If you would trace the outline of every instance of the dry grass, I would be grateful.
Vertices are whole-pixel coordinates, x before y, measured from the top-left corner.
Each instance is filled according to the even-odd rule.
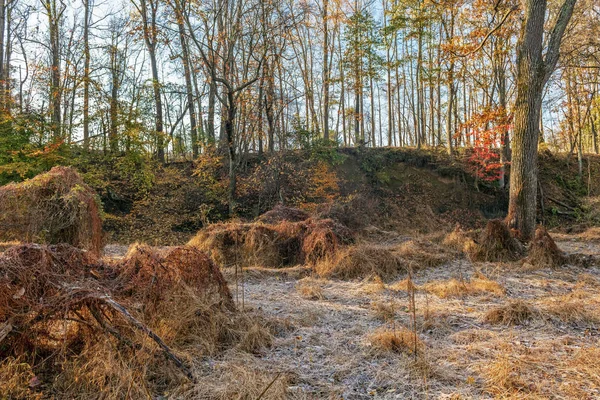
[[[276,268],[308,263],[313,264],[321,260],[333,257],[341,246],[353,242],[353,234],[345,227],[331,220],[321,220],[311,218],[298,222],[283,220],[275,224],[265,224],[261,222],[247,223],[232,222],[211,225],[199,232],[187,244],[206,252],[222,267],[241,265],[245,267],[267,267]]]
[[[539,268],[544,268],[548,267],[555,268],[562,266],[566,262],[566,258],[562,251],[558,247],[547,231],[542,225],[536,229],[535,236],[530,245],[528,256],[526,261],[533,266]]]
[[[291,207],[287,207],[281,204],[277,204],[272,210],[266,212],[257,218],[257,221],[262,222],[268,224],[277,224],[284,221],[293,222],[298,222],[307,220],[310,216],[305,211],[295,208]]]
[[[209,375],[204,377],[198,384],[183,386],[177,389],[173,394],[174,398],[218,400],[248,400],[252,399],[271,400],[278,400],[290,398],[289,388],[293,383],[293,374],[286,371],[268,371],[254,359],[240,355],[223,362]]]
[[[517,240],[513,238],[511,233],[502,220],[490,220],[481,234],[476,244],[469,253],[472,260],[477,261],[497,262],[500,261],[514,261],[520,258],[523,252],[522,247]]]
[[[399,291],[408,292],[411,287],[415,290],[419,290],[423,289],[419,286],[415,285],[413,281],[408,278],[404,279],[396,282],[386,286],[389,289],[395,291]]]
[[[397,247],[394,252],[395,254],[408,261],[414,271],[420,268],[432,268],[440,266],[450,261],[454,256],[441,247],[429,241],[424,240],[413,239],[404,242]]]
[[[415,333],[404,327],[398,327],[394,328],[382,327],[369,334],[367,339],[376,353],[381,353],[392,352],[414,354],[415,350],[418,352],[423,349],[424,345],[418,336],[415,336]]]
[[[443,245],[457,251],[467,254],[473,251],[476,247],[475,241],[464,231],[457,225],[455,229],[451,232],[445,236],[442,242]]]
[[[582,288],[584,287],[591,288],[595,289],[600,288],[600,280],[593,276],[593,275],[587,273],[583,273],[579,275],[576,285],[576,288]]]
[[[240,339],[236,346],[237,349],[249,353],[258,353],[264,349],[272,347],[273,341],[273,336],[270,331],[261,324],[257,322],[247,324],[248,328],[241,330],[242,334]]]
[[[295,287],[300,296],[306,299],[311,300],[324,300],[325,298],[322,288],[318,280],[308,277],[297,282]]]
[[[381,301],[376,301],[371,303],[371,310],[373,311],[377,318],[385,322],[389,322],[394,320],[396,316],[397,306],[394,301],[389,301],[385,302]]]
[[[492,324],[499,324],[511,326],[518,325],[523,325],[532,322],[540,317],[539,311],[529,304],[522,300],[509,300],[508,302],[501,306],[493,308],[486,313],[484,318],[485,322]]]
[[[421,286],[423,289],[441,298],[460,297],[485,294],[489,294],[497,296],[501,296],[505,294],[505,288],[495,281],[488,279],[485,277],[480,275],[480,277],[474,277],[469,280],[458,280],[454,278],[448,280],[429,282]]]
[[[522,366],[518,358],[511,357],[505,353],[500,353],[490,362],[482,368],[487,392],[495,396],[502,398],[517,398],[529,389],[522,377]]]
[[[563,373],[566,378],[561,388],[568,397],[581,399],[592,398],[600,392],[600,348],[596,346],[592,347],[587,347],[578,349],[572,358],[567,361],[563,368]]]
[[[21,244],[20,242],[16,241],[8,241],[6,242],[0,242],[0,253],[1,253],[9,249],[10,248]]]
[[[30,365],[22,360],[12,357],[8,357],[0,362],[0,398],[5,399],[12,399],[39,398],[32,389],[32,379],[36,379]]]
[[[67,243],[80,248],[92,251],[96,256],[101,253],[103,237],[100,203],[95,192],[88,186],[74,169],[67,167],[54,167],[48,172],[21,183],[13,183],[0,187],[0,241],[9,241],[14,240],[52,244]]]
[[[454,343],[462,345],[468,345],[479,342],[483,342],[491,340],[497,336],[494,332],[485,329],[473,328],[461,330],[452,334],[450,338]]]
[[[542,302],[542,311],[545,316],[558,322],[566,323],[592,325],[600,322],[600,315],[590,309],[589,302],[579,299],[572,298],[569,296],[563,296]]]
[[[266,322],[259,314],[243,314],[235,311],[226,283],[217,268],[203,252],[189,247],[174,247],[161,251],[142,245],[133,245],[125,259],[105,264],[88,253],[66,246],[21,245],[0,255],[0,274],[2,282],[0,294],[0,321],[8,321],[19,328],[11,330],[0,345],[0,377],[7,375],[13,378],[1,380],[11,387],[2,388],[3,392],[16,393],[22,379],[29,379],[32,370],[42,380],[43,396],[58,392],[62,398],[84,399],[99,398],[147,398],[181,386],[194,360],[207,356],[215,356],[233,348],[243,352],[257,353],[271,346],[273,339]],[[165,357],[167,348],[158,346],[159,341],[170,348],[169,353],[180,360],[181,365]],[[116,301],[126,312],[111,306]],[[21,397],[10,393],[9,398]]]
[[[386,248],[373,245],[358,245],[345,249],[339,253],[333,258],[323,260],[315,265],[315,270],[318,275],[322,277],[344,279],[350,279],[363,278],[371,276],[378,276],[385,280],[391,279],[400,273],[406,271],[404,262],[392,252]]]

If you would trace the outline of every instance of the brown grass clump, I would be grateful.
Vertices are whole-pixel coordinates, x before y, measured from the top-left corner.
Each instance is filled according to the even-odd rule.
[[[444,281],[436,281],[427,283],[422,286],[423,289],[430,293],[432,293],[441,298],[460,297],[472,295],[489,294],[499,296],[505,295],[505,289],[498,283],[483,276],[475,277],[469,280],[458,280],[454,278]]]
[[[512,236],[509,230],[502,220],[490,220],[482,232],[476,246],[472,248],[468,255],[475,261],[486,261],[490,262],[505,261],[514,261],[521,257],[522,253],[522,249],[519,243]]]
[[[302,210],[295,208],[291,207],[287,207],[281,204],[277,204],[272,210],[268,211],[257,218],[257,221],[267,224],[277,224],[284,221],[293,222],[298,222],[307,220],[309,218],[309,214]]]
[[[534,238],[529,247],[529,253],[526,261],[535,267],[542,268],[550,267],[555,268],[559,267],[565,264],[566,258],[563,253],[559,248],[543,226],[539,226],[536,230]]]
[[[394,302],[387,302],[378,301],[371,303],[371,308],[377,317],[379,319],[386,322],[391,321],[395,318],[396,314],[396,308]]]
[[[404,242],[397,247],[394,252],[402,258],[410,262],[413,269],[420,267],[431,268],[440,266],[450,261],[453,257],[449,253],[439,246],[429,241],[424,240],[413,239]]]
[[[346,249],[337,254],[335,258],[324,260],[316,264],[315,269],[318,275],[322,277],[344,279],[351,279],[362,278],[370,276],[378,276],[385,280],[391,279],[406,270],[404,262],[387,248],[371,245],[357,245]]]
[[[231,266],[243,262],[241,249],[244,243],[245,235],[249,228],[248,224],[244,224],[232,222],[225,224],[226,223],[213,224],[199,231],[186,245],[195,247],[207,253],[218,265],[225,266]]]
[[[24,245],[11,248],[0,256],[0,379],[5,375],[13,378],[0,380],[0,394],[19,398],[21,382],[27,379],[29,388],[32,374],[43,381],[39,384],[40,395],[58,394],[62,398],[96,398],[100,392],[107,398],[145,398],[168,391],[193,377],[191,366],[195,360],[207,355],[215,355],[229,348],[255,353],[272,344],[272,335],[259,315],[236,314],[226,283],[219,271],[206,255],[194,248],[178,247],[160,251],[141,245],[134,246],[123,260],[105,264],[90,253],[65,245],[53,246]]]
[[[416,340],[416,349],[418,353],[423,347],[423,342],[416,336],[415,338],[415,333],[404,327],[400,327],[392,329],[383,327],[385,328],[380,328],[368,335],[368,340],[374,350],[378,352],[388,352],[407,353],[414,354]]]
[[[484,374],[487,392],[494,395],[504,398],[510,398],[524,391],[529,391],[528,386],[522,377],[522,366],[518,358],[512,358],[503,353],[496,356],[492,362],[484,366]]]
[[[224,266],[242,265],[246,267],[252,266],[277,268],[304,263],[315,263],[319,260],[333,256],[341,246],[352,242],[354,236],[347,228],[331,220],[318,220],[310,218],[304,221],[296,222],[283,221],[276,224],[267,225],[262,223],[240,223],[236,222],[212,225],[200,231],[188,244],[207,252],[219,265]]]
[[[544,303],[543,312],[549,318],[563,323],[582,324],[586,324],[586,325],[598,323],[600,320],[600,315],[598,315],[589,309],[589,305],[585,301],[577,299],[573,299],[566,297],[560,297],[549,302],[548,301]]]
[[[403,291],[407,292],[411,288],[415,290],[419,290],[423,289],[419,286],[415,285],[413,281],[408,278],[403,279],[387,286],[388,289],[396,291]]]
[[[321,300],[325,299],[322,288],[318,282],[314,278],[307,277],[297,282],[296,286],[296,290],[300,295],[302,297],[309,300]]]
[[[48,172],[21,183],[13,183],[0,187],[0,241],[22,240],[20,241],[54,244],[67,243],[77,247],[89,250],[99,256],[101,250],[103,235],[102,231],[101,208],[95,192],[86,184],[74,169],[67,167],[54,167]]]
[[[465,253],[469,253],[475,249],[476,245],[473,239],[467,235],[465,231],[459,226],[461,225],[456,225],[455,229],[444,237],[444,238],[441,244],[452,249],[458,251]]]
[[[32,383],[36,382],[36,378],[29,364],[13,357],[8,357],[0,362],[0,398],[5,399],[30,399],[40,398],[40,396],[35,394]]]
[[[263,349],[271,347],[273,342],[273,336],[270,331],[258,322],[250,323],[248,328],[246,329],[238,343],[236,348],[245,352],[255,354]]]
[[[164,251],[159,251],[149,246],[141,244],[132,245],[122,261],[118,262],[118,268],[123,285],[121,289],[122,293],[129,297],[135,297],[147,307],[165,301],[174,287],[182,287],[202,294],[210,304],[221,303],[229,309],[234,309],[232,298],[227,283],[214,263],[204,252],[189,246],[172,247]]]
[[[499,324],[511,326],[528,324],[539,317],[539,311],[534,308],[522,300],[511,300],[504,305],[494,308],[487,312],[484,318],[485,322],[492,324]]]
[[[344,226],[330,219],[319,220],[313,219],[306,220],[306,234],[302,242],[302,250],[305,262],[313,264],[321,260],[333,257],[338,251],[340,245],[347,244],[352,242],[352,232]]]

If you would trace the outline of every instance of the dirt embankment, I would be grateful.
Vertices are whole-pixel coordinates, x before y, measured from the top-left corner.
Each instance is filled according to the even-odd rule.
[[[279,204],[302,209],[310,214],[334,219],[354,230],[375,226],[380,229],[411,233],[426,233],[453,229],[457,223],[467,229],[484,227],[487,219],[502,217],[506,213],[508,193],[495,184],[479,181],[471,175],[465,157],[460,155],[451,160],[444,152],[409,149],[340,149],[333,155],[317,158],[309,154],[297,152],[250,158],[243,163],[238,177],[238,217],[248,222]],[[207,155],[194,163],[180,163],[152,168],[143,179],[128,173],[115,174],[97,169],[84,174],[91,186],[99,192],[105,211],[104,227],[111,242],[131,243],[139,240],[154,244],[183,244],[208,222],[214,223],[227,220],[226,188],[227,172],[222,159]],[[583,230],[588,226],[587,222],[593,208],[585,198],[600,195],[600,156],[588,156],[584,161],[584,174],[580,178],[576,161],[564,155],[554,155],[547,152],[540,154],[540,185],[539,220],[548,226]]]

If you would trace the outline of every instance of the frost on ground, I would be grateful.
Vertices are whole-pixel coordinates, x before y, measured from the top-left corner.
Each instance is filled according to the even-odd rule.
[[[386,283],[372,277],[350,282],[316,278],[308,268],[276,269],[250,269],[243,272],[226,271],[232,293],[243,310],[262,313],[278,329],[273,345],[248,359],[232,352],[218,359],[206,361],[201,380],[213,380],[216,372],[243,364],[247,370],[260,369],[265,376],[264,387],[279,380],[285,387],[270,386],[263,398],[318,399],[491,398],[600,398],[600,268],[596,265],[531,270],[519,263],[472,263],[467,260],[454,260],[437,267],[422,269],[414,274],[416,331],[419,345],[415,356],[412,345],[413,319],[406,275]],[[586,254],[597,254],[600,246],[562,235],[558,244],[566,252],[585,250]],[[237,369],[229,378],[250,372]]]

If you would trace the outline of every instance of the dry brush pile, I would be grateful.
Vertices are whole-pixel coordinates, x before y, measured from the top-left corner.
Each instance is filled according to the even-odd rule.
[[[240,265],[245,267],[252,266],[270,267],[274,268],[304,264],[314,264],[320,260],[335,255],[341,247],[353,242],[353,234],[347,227],[329,219],[308,218],[300,221],[289,220],[278,215],[276,219],[269,217],[260,220],[271,220],[276,222],[271,224],[260,222],[244,223],[234,222],[214,224],[200,231],[188,244],[205,251],[220,265],[225,267]]]
[[[256,319],[236,312],[227,284],[217,267],[203,252],[191,247],[176,247],[161,251],[142,245],[134,246],[123,260],[107,263],[97,258],[91,253],[66,245],[30,245],[15,246],[0,255],[0,377],[11,377],[0,383],[0,398],[144,398],[162,393],[198,379],[195,363],[204,356],[216,355],[228,348],[235,347],[252,353],[271,343],[271,335]]]
[[[21,183],[13,183],[0,187],[0,241],[16,240],[30,242],[54,244],[65,243],[92,251],[98,255],[102,247],[102,224],[99,201],[95,193],[82,179],[74,169],[67,167],[54,167],[48,172]]]

